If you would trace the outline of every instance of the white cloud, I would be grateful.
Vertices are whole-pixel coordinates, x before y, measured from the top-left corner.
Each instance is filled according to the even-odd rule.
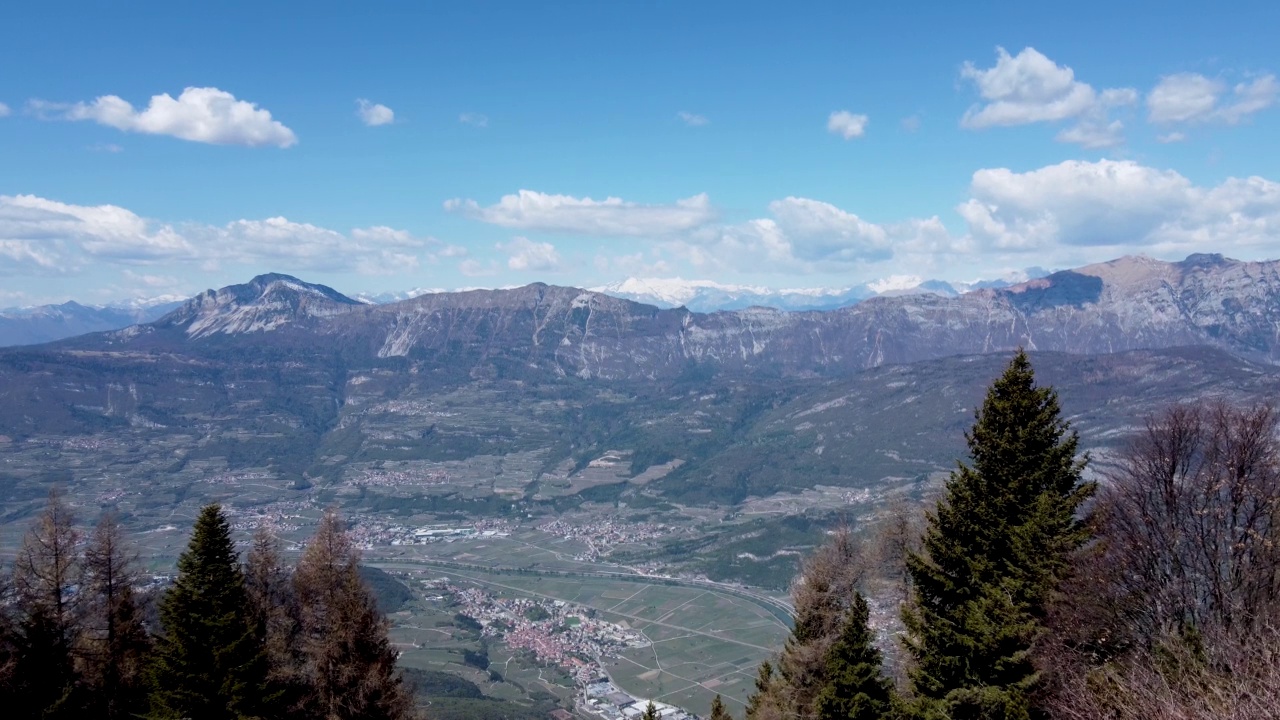
[[[978,247],[996,250],[1048,252],[1066,257],[1079,248],[1105,249],[1107,255],[1147,251],[1170,255],[1213,249],[1224,252],[1273,247],[1280,230],[1280,184],[1258,177],[1232,178],[1215,187],[1197,187],[1176,171],[1151,169],[1131,161],[1104,161],[1092,162],[1070,161],[1020,174],[1006,169],[981,170],[974,174],[971,186],[972,199],[957,208]]]
[[[1219,122],[1236,125],[1253,114],[1274,105],[1280,92],[1280,85],[1275,76],[1270,74],[1258,77],[1249,82],[1238,83],[1228,91],[1228,85],[1221,79],[1212,79],[1196,73],[1180,73],[1163,77],[1147,97],[1148,119],[1159,124]]]
[[[127,266],[186,263],[212,267],[226,263],[247,264],[282,264],[293,270],[354,271],[364,274],[387,274],[415,269],[423,256],[433,263],[438,256],[457,257],[458,249],[430,238],[418,238],[404,231],[381,226],[355,229],[346,234],[306,223],[296,223],[280,216],[261,220],[237,220],[222,226],[187,223],[176,225],[150,220],[115,205],[81,206],[25,195],[0,197],[0,272],[11,273],[27,269],[40,272],[73,272],[91,263],[110,263]]]
[[[469,258],[458,263],[458,270],[464,275],[470,277],[478,277],[495,275],[499,272],[499,268],[495,262],[491,261],[487,263],[483,263],[473,258]]]
[[[640,252],[615,256],[597,255],[594,261],[594,265],[598,273],[618,273],[632,277],[659,277],[673,274],[675,270],[671,264],[657,256],[656,251],[653,258],[646,259],[645,254]]]
[[[750,220],[739,224],[702,228],[666,246],[671,252],[698,267],[760,272],[765,267],[771,272],[798,273],[843,272],[863,265],[883,262],[894,257],[896,248],[916,249],[923,241],[944,248],[949,242],[938,243],[933,233],[940,230],[944,238],[950,238],[937,220],[914,221],[886,226],[872,223],[826,202],[801,197],[789,197],[769,203],[771,217]]]
[[[1166,144],[1181,142],[1187,140],[1187,135],[1181,132],[1172,132],[1160,135],[1156,138],[1158,142]]]
[[[517,236],[507,243],[498,243],[496,246],[498,250],[508,255],[507,264],[508,269],[520,271],[549,272],[558,270],[561,265],[561,259],[553,245],[545,242],[535,242],[521,236]]]
[[[1123,143],[1123,124],[1120,120],[1104,121],[1100,122],[1091,120],[1087,120],[1061,131],[1054,138],[1060,142],[1077,144],[1088,149],[1093,149],[1114,147]]]
[[[1148,95],[1147,100],[1150,121],[1158,123],[1177,122],[1206,118],[1212,113],[1224,88],[1222,83],[1194,73],[1182,73],[1164,77]]]
[[[1093,108],[1097,101],[1097,95],[1092,87],[1076,80],[1072,68],[1058,65],[1033,48],[1027,47],[1013,57],[1002,47],[997,47],[997,63],[989,69],[979,69],[971,62],[966,62],[961,69],[961,77],[973,81],[986,105],[971,107],[962,118],[961,125],[971,128],[1017,125],[1074,118]]]
[[[0,103],[0,118],[6,117],[11,114],[11,110],[9,106],[3,103]]]
[[[236,99],[232,94],[215,88],[187,87],[176,100],[168,94],[154,95],[145,110],[139,111],[122,98],[112,95],[101,96],[90,103],[65,104],[34,100],[28,102],[28,110],[39,117],[77,121],[88,120],[124,131],[171,136],[195,142],[230,145],[290,147],[298,142],[295,134],[283,124],[273,119],[269,111],[259,108],[253,103]]]
[[[885,259],[892,254],[888,236],[884,228],[828,203],[804,198],[789,197],[770,203],[769,208],[779,228],[786,236],[796,260],[817,262],[869,260]]]
[[[470,112],[466,112],[459,115],[458,119],[460,123],[469,125],[480,128],[484,128],[488,127],[489,119],[486,115],[480,113]]]
[[[482,208],[474,200],[452,199],[443,203],[446,210],[491,224],[520,229],[615,237],[620,236],[662,236],[683,232],[707,224],[716,216],[706,193],[700,194],[665,205],[646,205],[611,197],[601,200],[549,194],[521,189],[517,194],[503,196],[497,204]]]
[[[706,116],[685,111],[678,111],[677,116],[685,125],[692,127],[698,127],[708,125],[710,121]]]
[[[1061,142],[1077,143],[1087,148],[1109,147],[1123,143],[1123,123],[1108,116],[1112,109],[1137,103],[1138,93],[1131,88],[1109,88],[1098,92],[1091,85],[1077,80],[1071,68],[1057,64],[1032,47],[1025,48],[1015,56],[998,46],[996,64],[991,68],[979,69],[971,62],[966,62],[961,69],[962,78],[972,81],[984,103],[971,106],[962,117],[961,126],[972,129],[1021,125],[1042,122],[1055,122],[1076,119],[1079,124],[1059,132],[1056,139]]]
[[[118,144],[112,143],[97,143],[88,147],[89,150],[95,152],[100,152],[112,154],[116,154],[122,152],[124,148]]]
[[[905,132],[914,133],[920,129],[922,121],[919,115],[911,115],[902,119],[900,123],[901,127]]]
[[[92,258],[142,263],[188,255],[193,252],[193,246],[171,226],[149,221],[123,208],[114,205],[84,206],[63,203],[29,195],[0,196],[0,240],[39,244],[46,258],[59,257],[65,270],[77,262],[68,255],[67,243],[74,244],[83,254]]]
[[[357,99],[357,115],[366,126],[374,127],[391,124],[395,121],[394,111],[386,105],[373,103],[366,99]]]
[[[828,132],[842,136],[846,140],[863,137],[869,121],[868,115],[862,114],[856,114],[842,110],[833,112],[828,116],[827,127]]]

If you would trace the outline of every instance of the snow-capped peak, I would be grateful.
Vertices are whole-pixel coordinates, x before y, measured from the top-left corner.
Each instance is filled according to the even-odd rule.
[[[702,292],[709,290],[732,294],[743,294],[766,295],[773,291],[763,287],[719,283],[711,280],[685,280],[681,278],[638,278],[632,277],[616,283],[589,289],[597,292],[625,297],[642,296],[671,305],[679,305],[684,304],[695,298]]]
[[[866,287],[877,295],[891,292],[915,289],[925,282],[925,279],[917,275],[892,275],[888,277],[867,283]]]

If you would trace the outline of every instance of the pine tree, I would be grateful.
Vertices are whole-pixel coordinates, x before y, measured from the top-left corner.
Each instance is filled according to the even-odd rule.
[[[88,715],[109,719],[135,717],[146,710],[146,687],[144,673],[150,650],[150,641],[143,623],[141,610],[133,589],[138,579],[134,569],[135,557],[127,553],[119,524],[111,512],[102,517],[85,551],[81,584],[85,608],[85,631],[79,654],[83,660],[85,679],[88,690]]]
[[[386,620],[377,609],[374,598],[359,575],[359,556],[337,515],[330,511],[325,516],[299,562],[294,579],[300,608],[302,652],[309,684],[309,714],[329,720],[389,720],[413,716],[411,698],[396,671],[397,653],[389,643]]]
[[[655,705],[651,699],[647,704],[643,714],[640,720],[659,720],[659,714]]]
[[[1061,417],[1057,396],[1053,389],[1036,387],[1029,359],[1020,350],[987,394],[972,430],[966,436],[973,465],[960,464],[947,481],[945,495],[929,518],[921,553],[908,556],[908,567],[914,588],[913,602],[903,614],[909,633],[907,646],[917,662],[911,678],[921,714],[944,712],[955,718],[1026,718],[1030,714],[1029,694],[1038,681],[1029,654],[1048,600],[1065,572],[1071,555],[1087,539],[1087,530],[1075,516],[1080,505],[1095,489],[1080,479],[1085,460],[1076,460],[1078,437]]]
[[[848,612],[839,637],[829,650],[826,660],[826,683],[817,694],[814,703],[815,717],[819,720],[878,720],[890,713],[892,683],[882,675],[882,654],[873,644],[873,635],[869,627],[869,606],[861,593],[855,593],[852,605]]]
[[[721,696],[717,693],[712,702],[710,712],[710,720],[732,720],[732,717],[724,706]]]
[[[77,545],[79,538],[70,510],[55,489],[51,493],[45,510],[25,537],[14,566],[13,578],[18,619],[17,661],[14,667],[21,707],[33,717],[75,717],[79,715],[77,691],[78,677],[74,664],[73,650],[78,641],[80,626],[78,614],[80,598],[75,591],[79,572]]]
[[[188,718],[192,720],[217,720],[260,716],[264,704],[266,665],[262,640],[248,616],[244,580],[225,515],[217,504],[205,507],[196,522],[192,539],[178,561],[178,577],[159,603],[162,632],[156,643],[155,660],[152,670],[151,716],[155,718]]]

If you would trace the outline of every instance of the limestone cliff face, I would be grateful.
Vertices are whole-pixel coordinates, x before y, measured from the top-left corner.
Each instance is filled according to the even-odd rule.
[[[663,309],[584,290],[535,284],[516,289],[433,294],[386,305],[365,305],[326,288],[283,276],[262,276],[247,284],[206,292],[155,323],[77,341],[76,346],[181,345],[198,354],[201,342],[217,341],[221,347],[245,337],[254,343],[340,351],[359,362],[399,358],[481,374],[549,371],[557,375],[604,379],[672,377],[696,368],[787,376],[836,374],[887,364],[907,363],[952,355],[1006,352],[1017,347],[1088,354],[1197,345],[1213,346],[1252,360],[1280,364],[1280,262],[1240,262],[1213,255],[1194,255],[1177,264],[1132,257],[1057,273],[1007,288],[979,290],[955,297],[925,294],[873,298],[833,311],[789,312],[760,308],[703,314],[681,308]]]

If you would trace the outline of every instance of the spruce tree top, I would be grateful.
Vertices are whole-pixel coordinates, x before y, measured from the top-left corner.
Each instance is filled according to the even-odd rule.
[[[946,484],[946,493],[929,519],[921,553],[912,553],[907,560],[914,587],[914,602],[903,615],[910,633],[907,645],[917,661],[912,680],[918,697],[952,700],[954,711],[968,717],[958,706],[981,696],[983,704],[1023,708],[1037,675],[1028,655],[1048,600],[1067,568],[1071,554],[1089,538],[1087,528],[1077,513],[1095,487],[1081,479],[1086,459],[1077,459],[1078,437],[1061,415],[1057,394],[1049,387],[1037,387],[1029,359],[1020,349],[999,379],[991,385],[967,438],[972,464],[959,463]]]
[[[239,569],[239,559],[231,537],[229,524],[220,506],[213,504],[205,507],[198,518],[188,547],[180,556],[178,563],[179,575],[175,585],[186,585],[189,589],[201,592],[235,591],[233,586],[243,586],[243,577]]]

